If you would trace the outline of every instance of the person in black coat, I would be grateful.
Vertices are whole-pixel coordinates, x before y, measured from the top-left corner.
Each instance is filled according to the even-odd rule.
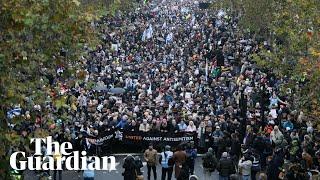
[[[136,166],[135,161],[133,157],[134,156],[129,155],[125,158],[124,162],[123,167],[125,170],[122,174],[124,176],[124,180],[135,180],[136,178]]]
[[[219,175],[220,179],[225,179],[229,178],[230,175],[235,173],[236,172],[235,169],[235,165],[233,161],[228,157],[228,153],[227,152],[223,152],[225,153],[222,153],[222,157],[219,161],[217,169],[219,171]]]
[[[219,47],[220,48],[215,51],[215,55],[217,62],[217,66],[220,66],[218,67],[223,66],[224,66],[224,58],[223,54],[222,49],[223,48]]]
[[[235,133],[231,134],[231,150],[232,154],[236,155],[238,159],[240,157],[241,147],[241,143],[239,139]]]
[[[135,170],[137,175],[143,175],[143,173],[141,171],[142,166],[143,168],[143,164],[139,156],[136,156],[134,160],[136,170]]]
[[[282,149],[278,149],[280,150],[276,150],[271,161],[270,162],[267,170],[267,174],[268,180],[273,180],[278,179],[279,173],[280,173],[280,169],[279,168],[283,165],[284,161],[284,154]]]
[[[182,166],[179,176],[178,175],[177,180],[189,180],[189,167],[187,162],[186,162],[182,164]]]

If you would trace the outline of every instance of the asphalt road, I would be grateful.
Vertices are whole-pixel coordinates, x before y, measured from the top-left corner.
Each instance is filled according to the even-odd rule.
[[[120,155],[121,156],[116,156],[116,160],[117,164],[116,171],[95,171],[95,180],[122,180],[123,176],[121,175],[124,170],[122,167],[124,156]],[[83,180],[82,173],[83,172],[71,171],[63,171],[62,174],[62,180]],[[195,171],[195,175],[197,175],[198,176],[200,180],[204,180],[203,174],[203,170],[201,157],[196,158]],[[40,179],[40,176],[38,175],[33,171],[27,171],[26,170],[24,179],[27,180],[36,180]],[[157,180],[161,180],[161,167],[159,164],[157,167]],[[145,179],[147,179],[147,169],[146,164],[144,161],[144,166],[142,169]],[[219,173],[215,172],[211,175],[210,180],[213,180],[218,179],[218,174]],[[174,178],[171,179],[174,180]]]

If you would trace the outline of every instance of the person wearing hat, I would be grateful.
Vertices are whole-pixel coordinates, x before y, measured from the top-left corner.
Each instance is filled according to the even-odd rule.
[[[187,144],[186,152],[187,156],[187,161],[189,168],[189,172],[191,175],[194,174],[195,160],[197,156],[197,150],[194,146],[194,142],[192,140],[191,142]]]
[[[173,164],[174,166],[173,157],[173,152],[169,149],[172,148],[168,145],[166,145],[164,150],[161,154],[159,159],[159,163],[160,163],[162,167],[162,171],[161,180],[165,180],[167,175],[167,180],[171,180],[173,171]]]
[[[213,147],[215,152],[217,152],[218,148],[218,143],[219,141],[224,135],[220,128],[221,127],[217,125],[215,131],[212,133],[211,138],[213,142]],[[217,157],[220,157],[221,154],[217,154]]]
[[[195,175],[191,175],[189,178],[189,180],[199,180],[199,178]]]
[[[228,153],[227,152],[223,152],[222,155],[221,159],[220,159],[218,164],[217,169],[219,172],[219,180],[228,180],[231,174],[233,174],[237,171],[235,171],[235,166],[233,161],[228,157]]]
[[[270,136],[271,138],[273,143],[277,146],[283,145],[282,144],[284,140],[284,137],[282,133],[279,129],[278,126],[274,126],[274,128],[272,132],[271,131]]]
[[[209,180],[211,176],[211,173],[215,171],[216,168],[218,163],[213,151],[214,150],[210,147],[209,149],[208,147],[208,151],[202,159],[203,162],[202,163],[204,170],[204,180]]]
[[[241,173],[242,177],[243,180],[251,180],[251,174],[252,160],[250,158],[249,152],[248,148],[245,152],[244,150],[244,154],[243,156],[239,161],[238,165],[240,173]]]

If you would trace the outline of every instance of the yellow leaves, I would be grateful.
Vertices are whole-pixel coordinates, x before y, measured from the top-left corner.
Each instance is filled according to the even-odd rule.
[[[7,97],[9,98],[14,97],[14,93],[15,94],[13,90],[11,89],[10,88],[7,92]]]
[[[73,0],[71,1],[77,5],[75,6],[80,6],[80,2],[77,0]]]
[[[312,53],[310,54],[316,57],[320,57],[320,51],[315,49],[316,48],[309,48],[309,52]]]
[[[20,140],[20,136],[15,132],[9,132],[11,133],[6,133],[5,135],[6,139],[7,139],[13,144],[18,144]]]
[[[90,22],[96,19],[97,17],[94,15],[90,13],[84,13],[84,17],[86,21]]]
[[[42,129],[38,129],[40,128],[36,129],[34,133],[34,137],[39,138],[47,138],[45,137],[49,136],[49,134],[46,130]]]

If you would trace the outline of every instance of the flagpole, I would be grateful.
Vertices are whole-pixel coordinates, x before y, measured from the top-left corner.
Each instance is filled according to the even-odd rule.
[[[208,66],[207,57],[206,59],[206,78],[205,76],[206,80],[207,82],[208,80]]]

